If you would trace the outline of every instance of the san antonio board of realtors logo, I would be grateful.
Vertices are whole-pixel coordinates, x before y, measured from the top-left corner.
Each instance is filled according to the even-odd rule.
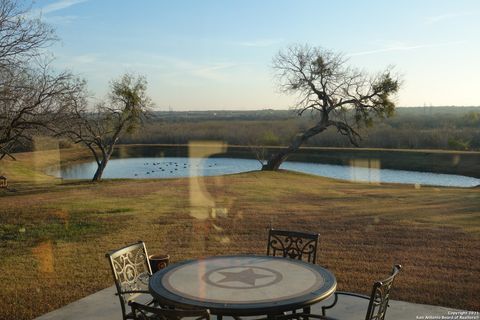
[[[241,267],[224,267],[208,271],[202,278],[207,283],[213,286],[231,289],[245,289],[265,287],[277,283],[283,279],[283,276],[277,271],[269,268],[253,266],[243,266]]]

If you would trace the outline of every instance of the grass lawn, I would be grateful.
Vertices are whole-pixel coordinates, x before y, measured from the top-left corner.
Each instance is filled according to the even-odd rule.
[[[318,263],[335,272],[340,290],[369,293],[373,282],[387,274],[394,263],[403,263],[404,269],[398,278],[392,298],[406,301],[439,305],[479,311],[480,272],[480,189],[441,188],[386,184],[378,185],[346,182],[291,172],[255,172],[219,177],[209,177],[196,181],[187,179],[106,181],[95,184],[85,181],[65,182],[43,175],[39,169],[55,162],[59,157],[58,151],[18,155],[18,161],[1,160],[0,173],[7,174],[13,191],[0,190],[0,279],[2,286],[0,297],[0,319],[31,319],[113,284],[104,252],[143,239],[150,253],[170,253],[173,262],[202,256],[243,253],[263,254],[266,249],[267,228],[271,225],[277,228],[314,231],[322,233]],[[78,150],[61,154],[62,160],[77,159],[86,155]]]

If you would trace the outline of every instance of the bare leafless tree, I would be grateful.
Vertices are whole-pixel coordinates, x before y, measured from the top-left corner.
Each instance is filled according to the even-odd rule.
[[[101,180],[105,168],[112,155],[115,145],[123,134],[135,131],[143,122],[151,103],[149,98],[146,93],[147,85],[146,79],[142,76],[137,77],[130,74],[125,74],[120,79],[111,82],[111,91],[107,102],[103,102],[96,104],[92,111],[88,106],[88,101],[85,99],[77,99],[73,105],[72,113],[72,117],[69,122],[64,122],[67,126],[60,130],[75,143],[83,144],[92,152],[97,164],[97,169],[92,180],[97,181]]]
[[[71,107],[72,103],[84,95],[85,87],[85,82],[77,78],[72,74],[68,72],[55,73],[46,64],[35,68],[23,69],[16,69],[3,75],[3,84],[0,88],[0,159],[8,155],[14,158],[10,153],[14,145],[28,140],[37,133],[48,134],[56,127],[58,122],[63,121]]]
[[[8,0],[0,0],[0,68],[8,67],[12,70],[12,66],[24,65],[25,61],[45,54],[40,50],[48,47],[57,39],[52,28],[46,24],[38,17],[34,17],[30,6],[24,4],[26,1]]]
[[[0,159],[10,154],[13,147],[24,140],[30,139],[33,132],[39,129],[45,129],[61,115],[65,114],[64,110],[69,104],[68,100],[77,94],[76,90],[84,90],[84,82],[77,79],[69,72],[55,73],[49,66],[50,59],[44,49],[52,44],[56,39],[52,28],[41,21],[40,17],[34,17],[30,5],[24,5],[24,1],[10,0],[0,0]]]
[[[365,72],[348,66],[346,58],[341,54],[320,48],[306,45],[293,45],[281,51],[275,56],[273,64],[274,69],[277,73],[280,89],[284,92],[298,95],[298,101],[295,108],[299,116],[309,111],[317,119],[315,125],[297,135],[290,145],[281,151],[270,156],[268,162],[262,166],[262,170],[277,170],[290,154],[294,153],[307,140],[331,127],[336,128],[340,134],[347,136],[351,143],[357,147],[360,136],[357,129],[362,125],[371,126],[374,118],[390,117],[393,113],[395,106],[394,97],[400,86],[400,82],[397,76],[392,75],[391,67],[375,75],[370,75]]]

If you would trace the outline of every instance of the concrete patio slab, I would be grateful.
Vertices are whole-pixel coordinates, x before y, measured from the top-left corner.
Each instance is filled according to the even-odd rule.
[[[114,286],[112,286],[39,317],[35,320],[121,320],[122,318],[118,297],[114,295],[116,291]],[[391,301],[386,317],[390,320],[431,320],[438,319],[447,320],[451,319],[480,320],[480,315],[478,312],[466,311],[436,306],[397,301]],[[329,316],[340,319],[363,320],[365,317],[368,301],[348,296],[341,296],[336,307],[328,311]],[[321,305],[317,304],[312,307],[312,313],[321,314]],[[324,303],[328,304],[329,300]]]

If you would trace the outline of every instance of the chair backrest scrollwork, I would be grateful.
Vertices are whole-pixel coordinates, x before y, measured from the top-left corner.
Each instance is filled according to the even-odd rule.
[[[375,282],[373,287],[367,312],[365,320],[384,320],[389,301],[390,293],[392,287],[395,279],[402,267],[401,265],[395,265],[390,276],[384,280]]]
[[[267,255],[272,256],[281,256],[305,261],[313,263],[316,263],[317,248],[319,240],[319,233],[312,233],[292,231],[269,229],[267,248]]]

